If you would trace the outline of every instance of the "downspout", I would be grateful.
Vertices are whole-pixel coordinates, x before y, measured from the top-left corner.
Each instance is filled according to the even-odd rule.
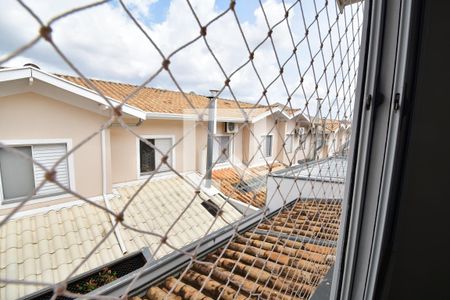
[[[106,141],[105,130],[104,128],[101,132],[101,152],[102,174],[102,194],[105,205],[107,209],[111,210],[109,200],[107,196],[106,163]],[[120,248],[124,254],[128,253],[124,243],[121,235],[119,226],[115,226],[114,232]],[[114,227],[115,221],[114,217],[110,214],[108,213],[111,223]]]
[[[212,178],[213,149],[214,143],[214,136],[216,132],[217,123],[217,114],[216,105],[217,99],[216,99],[218,91],[216,90],[210,90],[211,94],[209,98],[209,106],[208,113],[209,111],[208,124],[207,149],[206,173],[205,178],[205,187],[210,189]]]

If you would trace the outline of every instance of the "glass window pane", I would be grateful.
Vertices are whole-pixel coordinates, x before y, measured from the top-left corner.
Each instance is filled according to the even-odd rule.
[[[223,163],[227,161],[230,154],[230,142],[229,144],[230,137],[228,136],[216,136],[214,140],[213,155],[213,161],[217,161],[217,163]],[[222,154],[224,149],[225,149],[225,155]]]
[[[171,138],[157,138],[159,139],[155,139],[155,146],[164,154],[165,154],[169,151],[173,144]],[[162,155],[159,151],[155,151],[155,158],[154,160],[157,167],[159,165],[161,161]],[[168,166],[164,164],[160,167],[159,171],[166,171],[170,170]],[[168,164],[172,165],[172,150],[168,155]]]
[[[266,157],[268,157],[272,156],[272,137],[273,136],[269,135],[265,137],[265,153]]]
[[[143,173],[147,173],[155,170],[155,150],[151,147],[142,141],[140,141],[140,172]],[[154,139],[148,139],[147,141],[152,144],[154,145],[155,141]]]
[[[2,186],[4,199],[6,200],[25,197],[33,191],[34,187],[33,165],[31,161],[20,156],[5,149],[0,149],[0,167]],[[31,157],[31,146],[15,147],[15,149],[26,155]]]
[[[285,147],[286,151],[286,152],[291,153],[292,151],[293,142],[293,138],[292,134],[290,134],[286,135]]]

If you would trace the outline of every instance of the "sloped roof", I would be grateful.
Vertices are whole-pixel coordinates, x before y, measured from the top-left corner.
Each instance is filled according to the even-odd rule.
[[[313,122],[316,126],[320,126],[325,127],[326,130],[330,132],[334,132],[335,131],[342,125],[348,126],[352,123],[351,122],[347,120],[331,119],[314,119]]]
[[[173,91],[148,87],[144,87],[127,101],[128,104],[147,112],[178,114],[194,114],[202,112],[207,109],[210,101],[207,97],[193,93],[182,93],[178,91]],[[218,98],[217,101],[218,117],[227,118],[243,118],[242,108],[251,118],[271,110],[269,106],[261,105],[257,105],[241,101],[237,101]],[[130,84],[94,79],[89,79],[99,90],[102,93],[106,96],[122,102],[139,87],[138,86]],[[82,78],[68,75],[57,74],[57,76],[86,88],[90,88],[86,82]]]
[[[264,207],[266,195],[265,176],[271,171],[279,170],[284,168],[284,165],[280,163],[273,163],[269,172],[269,167],[265,165],[254,167],[250,167],[246,169],[239,169],[236,167],[232,167],[213,170],[212,175],[214,185],[218,188],[227,196],[245,203],[259,208]]]
[[[206,117],[209,98],[192,92],[186,93],[148,87],[143,87],[134,95],[127,102],[122,108],[126,114],[143,119],[157,118],[180,119],[190,118],[197,119],[200,113],[203,113],[202,119]],[[8,68],[0,69],[0,83],[5,83],[14,80],[29,78],[33,78],[70,92],[95,101],[100,104],[107,105],[105,99],[94,90],[80,77],[61,74],[52,74],[30,66],[19,68]],[[224,122],[243,122],[247,120],[251,122],[256,122],[275,113],[280,113],[288,119],[296,118],[301,111],[296,109],[292,110],[283,110],[277,105],[254,104],[243,101],[230,100],[217,98],[217,120]],[[131,84],[95,79],[89,79],[102,94],[114,102],[122,102],[139,87]],[[309,119],[304,116],[309,123]]]
[[[4,278],[57,283],[64,279],[101,240],[112,227],[109,217],[104,211],[89,204],[83,204],[9,221],[0,228],[0,277]],[[187,208],[195,193],[194,189],[179,177],[149,182],[132,202],[125,212],[125,223],[131,227],[163,235],[178,216],[183,215],[168,235],[168,242],[175,247],[180,248],[204,236],[216,218],[208,213],[201,204],[202,200],[198,198]],[[134,231],[120,225],[122,238],[129,253],[148,247],[156,259],[174,251],[164,244],[156,254],[154,252],[161,241],[158,237]],[[78,271],[79,274],[110,262],[123,256],[116,237],[112,233]],[[42,288],[41,286],[4,284],[0,284],[0,299],[14,299]],[[132,194],[138,189],[140,185],[130,185],[116,189],[114,198],[109,201],[115,212],[122,208]],[[224,204],[222,217],[216,220],[210,232],[217,230],[240,218],[241,214],[229,204]],[[198,197],[209,198],[220,207],[225,201],[220,197],[208,197],[202,193]]]
[[[293,207],[285,209],[282,214],[270,219],[261,225],[235,237],[226,249],[219,248],[206,256],[203,260],[211,264],[203,264],[195,262],[177,284],[178,276],[174,275],[167,277],[159,284],[148,289],[146,296],[149,300],[170,299],[235,299],[309,299],[334,262],[336,249],[333,245],[319,244],[314,240],[329,237],[333,240],[337,240],[336,226],[339,226],[339,218],[341,211],[340,205],[318,200],[298,200]],[[294,225],[285,219],[296,220]],[[168,291],[173,289],[172,294],[168,296]]]

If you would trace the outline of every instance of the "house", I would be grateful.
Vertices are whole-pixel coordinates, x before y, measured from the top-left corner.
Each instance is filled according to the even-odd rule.
[[[305,143],[310,144],[306,148],[308,151],[308,160],[317,160],[339,155],[347,148],[351,133],[351,122],[346,119],[333,119],[311,118],[311,120]]]
[[[17,152],[33,157],[42,167],[51,168],[61,156],[69,155],[56,166],[56,179],[63,187],[46,182],[22,209],[42,209],[50,205],[62,205],[76,198],[69,190],[90,199],[98,200],[110,195],[115,185],[147,178],[155,173],[166,173],[172,168],[177,172],[204,172],[206,168],[207,110],[210,100],[206,97],[191,93],[185,95],[179,92],[144,87],[122,106],[122,119],[129,128],[125,129],[116,121],[105,125],[110,119],[111,112],[106,99],[116,106],[137,88],[133,85],[99,80],[91,80],[95,88],[78,77],[52,74],[31,66],[21,68],[0,70],[0,141],[3,145],[14,148],[15,153],[0,148],[2,187],[0,195],[0,216],[5,215],[32,192],[46,176],[44,169],[28,160],[21,159]],[[279,161],[289,166],[304,158],[296,149],[300,138],[300,129],[307,127],[308,119],[298,112],[285,111],[278,106],[257,105],[231,100],[217,99],[217,119],[213,159],[216,167],[234,165],[255,166]],[[164,153],[168,153],[167,164],[159,165]],[[155,145],[161,152],[155,150],[149,145]],[[144,137],[146,141],[140,140],[137,136]],[[82,146],[73,151],[81,142]]]
[[[0,152],[1,197],[0,214],[4,218],[14,209],[25,203],[1,228],[1,275],[18,279],[57,282],[63,279],[82,262],[94,245],[107,236],[105,241],[75,273],[79,274],[121,257],[125,254],[145,250],[152,260],[172,253],[173,249],[165,244],[159,249],[160,236],[145,235],[146,231],[163,235],[177,215],[183,215],[178,223],[170,230],[167,242],[177,248],[183,247],[267,207],[266,179],[268,174],[309,159],[312,148],[316,144],[309,119],[303,115],[301,110],[287,109],[279,104],[267,106],[217,98],[216,131],[214,135],[213,181],[216,188],[204,189],[201,184],[206,167],[208,108],[211,99],[192,93],[188,94],[146,87],[127,100],[137,86],[109,81],[91,80],[93,87],[78,77],[48,73],[34,67],[0,70]],[[1,298],[19,297],[34,291],[39,287],[31,285],[22,286],[0,285]],[[128,125],[125,130],[117,120],[110,122],[111,113],[106,98],[115,106],[126,100],[122,108],[122,121]],[[111,232],[114,217],[106,211],[118,212],[133,199],[125,214],[125,222]],[[42,168],[51,169],[56,162],[56,178],[60,186],[48,181],[34,193],[48,173]],[[224,212],[217,220],[209,204]],[[39,165],[23,159],[21,155],[31,156]],[[257,230],[266,230],[267,221],[259,226]],[[324,258],[335,250],[331,248],[325,250]],[[321,275],[328,270],[325,260]],[[86,202],[97,203],[97,208]],[[167,164],[161,163],[165,155]],[[80,238],[81,233],[90,239]]]

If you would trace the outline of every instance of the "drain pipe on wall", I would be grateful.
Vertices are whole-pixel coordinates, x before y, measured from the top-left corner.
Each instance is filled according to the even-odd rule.
[[[109,201],[107,194],[106,163],[106,139],[105,130],[104,128],[101,132],[101,153],[102,175],[102,193],[104,202],[107,209],[111,210],[110,204]],[[124,255],[128,252],[123,241],[120,230],[119,226],[115,227],[114,232],[120,248]],[[108,213],[111,223],[114,227],[115,221],[114,217],[110,214]]]
[[[210,102],[209,101],[208,120],[208,126],[207,149],[206,173],[205,180],[205,188],[211,188],[212,172],[213,153],[214,139],[214,135],[216,132],[216,123],[217,125],[216,118],[217,111],[216,109],[216,105],[218,90],[210,90],[211,96],[208,97]]]

